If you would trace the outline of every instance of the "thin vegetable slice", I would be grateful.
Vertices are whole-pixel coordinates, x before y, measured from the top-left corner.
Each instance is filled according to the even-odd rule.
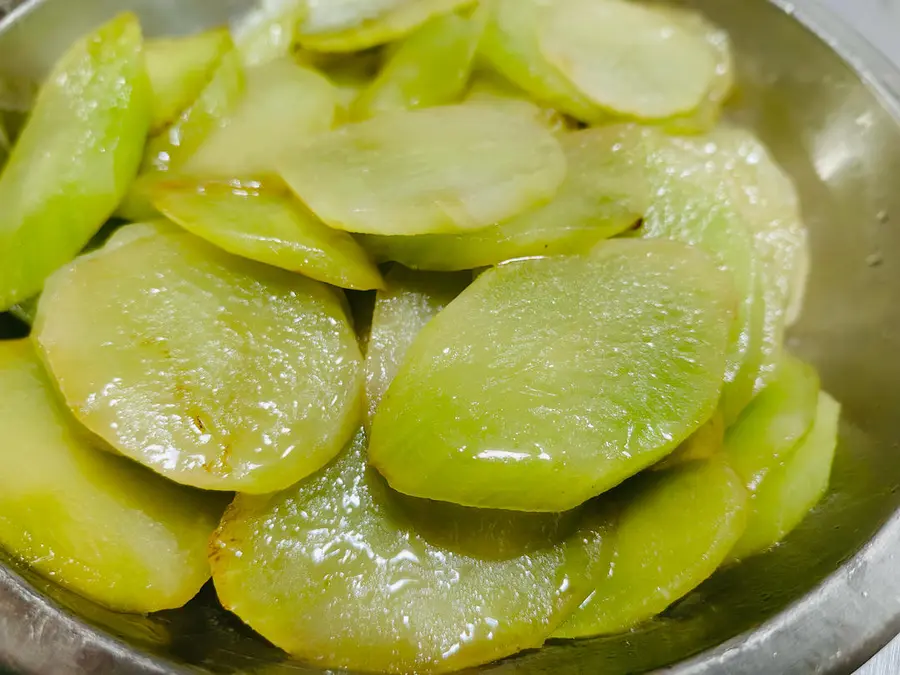
[[[151,131],[157,132],[175,121],[180,113],[189,107],[198,97],[224,55],[234,47],[227,29],[217,29],[189,36],[148,40],[146,44],[145,59],[153,93],[153,111]]]
[[[256,66],[290,56],[296,41],[300,23],[305,20],[308,13],[307,2],[303,0],[261,0],[258,7],[241,18],[232,30],[236,45],[246,66]]]
[[[249,191],[243,187],[235,188],[225,183],[164,183],[154,194],[153,205],[170,219],[196,235],[231,253],[303,274],[308,277],[340,287],[358,289],[373,289],[382,287],[383,283],[378,269],[349,234],[328,228],[291,196]]]
[[[623,148],[636,132],[623,126],[583,130],[561,136],[559,141],[567,160],[567,176],[552,201],[498,225],[469,233],[389,237],[367,236],[362,239],[365,246],[380,260],[394,260],[412,268],[434,270],[459,270],[487,266],[518,257],[580,253],[590,248],[599,241],[615,235],[636,223],[646,210],[650,189],[645,185],[643,166],[632,162],[632,157]]]
[[[308,4],[310,12],[308,18],[301,26],[297,40],[305,49],[326,52],[343,52],[358,51],[397,40],[411,32],[431,19],[474,4],[475,0],[338,0],[311,0]]]
[[[743,533],[746,521],[747,494],[739,478],[723,461],[709,460],[697,462],[641,480],[639,485],[627,498],[614,533],[615,548],[611,566],[595,578],[596,589],[574,614],[554,633],[554,637],[575,638],[623,632],[651,618],[688,593],[710,576],[726,558],[733,545]]]
[[[283,492],[266,497],[239,496],[231,506],[212,545],[213,578],[221,602],[270,641],[295,656],[313,661],[323,667],[398,673],[450,671],[487,662],[526,648],[538,647],[581,598],[586,564],[583,547],[560,542],[565,522],[555,514],[495,514],[445,506],[432,515],[429,502],[411,502],[391,492],[377,474],[366,467],[364,436],[360,433],[347,453],[320,473]],[[427,538],[420,535],[407,514],[415,512],[418,522],[428,519]],[[478,558],[469,551],[482,551],[492,542],[493,559]]]
[[[538,43],[538,27],[542,19],[543,4],[538,0],[493,0],[488,6],[490,12],[479,52],[495,70],[538,100],[585,122],[602,122],[608,115],[584,95],[553,66],[546,61]]]
[[[365,119],[384,112],[422,108],[457,102],[466,88],[481,35],[481,26],[476,20],[464,18],[455,14],[448,14],[429,22],[401,42],[391,54],[377,78],[354,103],[353,114],[356,119]]]
[[[765,550],[778,543],[798,525],[824,496],[827,491],[837,440],[840,405],[824,392],[819,392],[815,421],[809,432],[785,460],[777,465],[764,477],[752,496],[747,530],[731,552],[732,557],[741,559]]]
[[[689,29],[680,21],[674,21],[667,12],[629,0],[553,0],[540,16],[539,43],[543,57],[595,104],[614,113],[642,119],[663,119],[698,109],[713,85],[716,77],[717,55],[703,35]]]
[[[333,85],[320,74],[289,59],[284,59],[246,70],[246,93],[236,106],[208,136],[196,152],[181,168],[181,173],[203,177],[260,177],[275,174],[276,158],[301,146],[311,137],[332,128],[337,102],[337,93]]]
[[[386,288],[377,293],[366,353],[366,392],[370,424],[381,399],[403,362],[409,348],[420,331],[429,321],[449,304],[472,281],[468,273],[441,274],[414,272],[398,265],[393,267],[386,276]]]
[[[529,99],[526,93],[495,72],[481,68],[473,74],[465,102],[504,107],[532,116],[545,125],[552,131],[557,132],[573,130],[577,128],[577,123],[560,112],[545,105],[539,105]]]
[[[721,453],[724,448],[725,424],[721,412],[717,411],[707,422],[696,431],[671,454],[651,468],[656,471],[671,469],[687,463],[699,460],[707,460]]]
[[[143,613],[179,607],[191,599],[210,576],[205,549],[225,504],[216,496],[206,495],[168,482],[128,460],[102,450],[61,405],[29,341],[0,341],[0,422],[6,439],[0,452],[0,545],[44,575],[80,594],[117,611]]]
[[[471,506],[530,511],[565,511],[610,488],[666,456],[712,415],[720,394],[728,334],[733,316],[734,292],[728,276],[699,250],[669,241],[616,240],[605,243],[586,256],[523,260],[489,269],[422,330],[383,399],[373,422],[370,459],[395,489],[410,495]]]
[[[477,105],[458,105],[384,115],[321,135],[281,163],[281,174],[290,187],[326,224],[339,229],[363,233],[405,235],[476,230],[511,217],[553,198],[566,173],[566,159],[556,139],[541,125],[528,117]]]
[[[0,312],[38,293],[48,275],[75,256],[106,221],[126,191],[137,170],[150,118],[150,88],[143,65],[141,32],[136,16],[124,13],[73,45],[56,65],[38,95],[32,113],[0,177]]]
[[[229,255],[187,233],[159,233],[82,257],[53,276],[42,298],[34,331],[42,355],[69,406],[87,427],[127,456],[176,481],[205,489],[268,492],[286,487],[321,467],[338,453],[361,420],[362,373],[358,346],[339,297],[332,289],[310,279]]]

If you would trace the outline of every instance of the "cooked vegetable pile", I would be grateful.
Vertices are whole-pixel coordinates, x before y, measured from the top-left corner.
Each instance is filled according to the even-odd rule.
[[[287,653],[325,667],[390,672],[441,672],[481,664],[556,640],[619,633],[654,617],[722,567],[769,549],[795,528],[827,490],[840,408],[820,387],[815,370],[783,350],[784,332],[800,311],[807,268],[806,235],[793,185],[751,133],[717,121],[735,79],[728,37],[694,12],[624,0],[303,0],[266,4],[233,27],[190,36],[144,39],[137,17],[123,13],[70,47],[40,87],[24,124],[9,124],[0,137],[8,153],[0,179],[0,307],[32,325],[30,339],[0,341],[0,424],[8,433],[0,451],[0,545],[41,573],[113,610],[143,613],[182,606],[211,576],[222,605]]]

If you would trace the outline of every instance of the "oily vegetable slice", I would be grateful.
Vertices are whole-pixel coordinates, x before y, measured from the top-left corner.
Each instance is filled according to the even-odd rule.
[[[551,199],[566,176],[566,159],[558,142],[547,129],[529,117],[478,105],[468,104],[386,114],[318,136],[302,149],[281,160],[280,173],[292,190],[329,226],[353,232],[376,234],[408,235],[476,230],[506,219]]]
[[[214,581],[221,603],[273,643],[294,656],[310,660],[323,667],[398,673],[450,671],[482,663],[539,645],[583,597],[586,556],[581,544],[568,545],[558,536],[565,527],[556,514],[489,514],[448,506],[430,515],[428,502],[411,503],[392,492],[366,463],[364,435],[360,433],[347,453],[318,474],[278,494],[266,496],[239,495],[226,514],[210,549]],[[419,522],[430,521],[424,538],[408,519],[411,510]],[[471,554],[488,548],[495,554],[488,560]]]
[[[210,576],[206,555],[207,543],[225,505],[217,496],[200,493],[165,480],[126,459],[102,450],[61,405],[29,341],[0,341],[0,424],[5,430],[5,441],[0,452],[0,543],[7,551],[51,579],[92,600],[117,611],[142,613],[180,607],[193,597]]]
[[[395,489],[410,495],[471,506],[530,511],[566,511],[665,457],[712,415],[719,397],[735,296],[729,278],[701,251],[670,241],[614,240],[601,245],[588,255],[515,261],[488,270],[421,331],[380,405],[373,423],[369,458]]]
[[[723,416],[720,411],[716,411],[712,417],[686,440],[671,454],[651,468],[656,471],[667,470],[689,462],[709,459],[721,453],[724,447],[725,424]]]
[[[762,480],[751,497],[749,519],[746,531],[730,553],[733,558],[741,559],[765,550],[778,543],[798,525],[821,499],[827,491],[837,440],[840,405],[825,392],[819,392],[814,425],[784,461],[774,466]]]
[[[300,23],[309,15],[306,0],[261,0],[256,8],[240,18],[232,28],[235,43],[245,66],[256,66],[290,56],[294,48]]]
[[[540,15],[539,44],[543,57],[595,104],[616,114],[642,119],[663,119],[692,111],[699,107],[715,82],[718,56],[703,35],[688,29],[681,21],[673,21],[667,12],[629,0],[553,0]]]
[[[57,63],[37,97],[33,111],[0,176],[0,312],[38,293],[48,275],[75,256],[110,216],[136,174],[150,119],[150,87],[143,64],[141,31],[136,16],[124,13],[73,45]]]
[[[321,467],[339,452],[360,421],[363,378],[358,347],[338,293],[316,281],[228,254],[187,233],[147,235],[82,257],[56,274],[42,297],[34,331],[42,356],[70,407],[82,423],[125,455],[178,482],[207,489],[267,492],[283,488]]]
[[[333,124],[338,95],[333,85],[315,70],[301,66],[290,59],[280,59],[246,70],[244,95],[181,168],[181,173],[204,177],[260,177],[275,174],[276,158],[302,145],[312,136],[329,130]]]
[[[472,280],[468,273],[438,273],[414,272],[396,264],[385,277],[386,288],[377,293],[366,352],[366,392],[369,424],[373,417],[382,397],[402,364],[408,350],[415,338],[424,326],[450,303]]]
[[[380,260],[394,260],[416,269],[441,270],[460,270],[492,265],[513,258],[541,255],[559,255],[583,252],[601,240],[614,236],[636,223],[646,210],[650,191],[645,184],[643,167],[624,148],[635,131],[626,127],[602,127],[561,135],[559,142],[565,154],[567,166],[566,177],[555,196],[549,203],[518,215],[501,224],[468,233],[389,237],[366,236],[361,241]]]
[[[389,56],[379,75],[353,104],[353,116],[357,119],[366,119],[385,112],[421,108],[453,103],[459,100],[469,80],[481,34],[481,25],[475,20],[462,17],[456,14],[447,14],[430,21],[402,41]]]
[[[226,183],[166,182],[153,192],[153,204],[163,214],[190,232],[233,254],[299,273],[311,278],[340,287],[365,290],[383,286],[380,272],[364,251],[349,234],[331,229],[322,223],[290,195],[268,193],[264,190],[252,191],[243,186],[236,187]]]
[[[621,633],[651,618],[691,591],[711,575],[725,560],[732,547],[744,531],[746,520],[747,494],[738,476],[724,462],[713,459],[692,462],[682,467],[641,479],[638,486],[627,486],[628,494],[614,530],[614,550],[611,565],[594,578],[595,590],[555,633],[553,637],[572,638]]]

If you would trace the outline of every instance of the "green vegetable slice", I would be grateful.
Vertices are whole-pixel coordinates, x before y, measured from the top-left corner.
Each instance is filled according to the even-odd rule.
[[[554,199],[547,204],[521,214],[501,224],[469,233],[387,237],[367,236],[362,239],[365,246],[380,260],[396,260],[412,268],[436,270],[459,270],[492,265],[509,259],[539,255],[557,255],[583,252],[601,240],[616,235],[636,223],[646,210],[649,190],[644,181],[643,165],[632,162],[632,157],[623,149],[627,138],[635,134],[630,128],[602,127],[562,135],[559,140],[567,161],[567,174]]]
[[[472,76],[465,102],[486,105],[493,105],[519,111],[523,114],[531,115],[554,132],[572,131],[578,128],[577,122],[555,109],[544,105],[539,105],[530,99],[527,94],[494,71],[482,69],[475,71]]]
[[[38,293],[48,275],[75,256],[110,216],[136,174],[150,119],[150,87],[143,64],[141,31],[136,16],[124,13],[73,45],[55,66],[38,95],[32,113],[0,177],[0,312]]]
[[[728,334],[733,317],[734,291],[726,273],[701,251],[670,241],[616,240],[602,244],[588,256],[520,260],[488,270],[421,331],[381,403],[373,423],[369,458],[395,489],[410,495],[471,506],[530,511],[565,511],[610,488],[668,455],[713,414],[720,395]]]
[[[657,471],[666,470],[697,460],[707,460],[721,453],[724,447],[725,424],[722,413],[718,410],[710,419],[686,440],[671,454],[650,469]]]
[[[553,66],[546,61],[538,43],[538,27],[542,19],[543,3],[538,0],[492,0],[489,5],[489,16],[480,48],[480,53],[491,67],[539,101],[585,122],[602,122],[608,115],[584,95]]]
[[[356,119],[364,119],[386,112],[421,108],[453,103],[460,99],[468,82],[481,34],[481,26],[476,20],[464,18],[455,14],[448,14],[432,20],[401,42],[391,54],[377,78],[354,103],[353,114]]]
[[[177,482],[208,489],[268,492],[286,487],[321,467],[339,452],[360,421],[363,378],[357,341],[336,292],[318,282],[230,255],[187,233],[158,233],[85,255],[54,275],[42,297],[34,330],[41,354],[75,416],[117,450]]]
[[[763,479],[752,495],[747,530],[731,552],[732,557],[741,559],[765,550],[778,543],[799,524],[826,493],[828,486],[837,440],[840,405],[824,392],[820,392],[813,427],[785,460],[775,465]]]
[[[6,433],[0,460],[0,545],[47,577],[92,600],[117,611],[143,613],[180,607],[193,597],[209,577],[206,546],[224,505],[217,496],[205,495],[161,479],[135,463],[103,450],[58,403],[57,396],[28,340],[0,342],[0,424]]]
[[[381,399],[403,362],[409,348],[422,328],[469,285],[472,277],[467,273],[447,274],[415,272],[398,265],[393,267],[385,277],[386,288],[377,293],[366,353],[366,390],[370,424]]]
[[[317,71],[298,65],[288,58],[246,70],[246,93],[237,105],[208,136],[194,155],[181,166],[181,173],[203,177],[257,177],[275,174],[276,158],[302,145],[311,137],[332,128],[337,102],[337,93],[333,85]]]
[[[296,657],[309,659],[324,667],[397,673],[453,671],[538,646],[583,597],[586,558],[582,546],[561,543],[569,519],[553,514],[499,514],[445,506],[432,513],[430,503],[404,498],[391,492],[375,472],[366,468],[364,436],[360,433],[347,453],[318,474],[279,494],[258,497],[239,495],[226,514],[212,546],[213,577],[221,603],[273,643]],[[491,559],[476,557],[485,548],[493,552]],[[414,526],[428,522],[423,537]]]
[[[231,253],[303,274],[308,277],[344,288],[373,289],[382,287],[383,283],[379,271],[363,250],[349,234],[328,228],[291,196],[249,191],[243,187],[235,188],[226,183],[165,183],[155,192],[153,203],[158,210],[190,232]]]
[[[702,34],[690,29],[681,21],[673,21],[668,12],[627,0],[553,0],[539,18],[538,41],[544,58],[596,105],[618,114],[643,119],[662,119],[696,110],[705,99],[716,80],[717,54]]]
[[[246,66],[256,66],[290,56],[295,45],[300,23],[307,17],[308,9],[306,0],[262,0],[257,8],[246,14],[232,29],[236,45]]]
[[[708,460],[689,463],[683,467],[641,479],[628,495],[614,533],[615,548],[611,565],[595,578],[596,589],[574,614],[554,633],[554,637],[575,638],[623,632],[657,615],[672,603],[689,593],[716,570],[745,529],[747,495],[738,476],[722,461]]]
[[[386,114],[367,121],[346,126],[313,139],[304,149],[284,158],[280,166],[283,179],[325,223],[338,229],[373,234],[407,235],[476,230],[509,218],[552,198],[566,175],[566,160],[558,142],[546,128],[529,117],[479,105],[468,104]]]
[[[186,109],[197,99],[224,55],[234,47],[229,32],[225,29],[217,29],[189,36],[148,40],[145,49],[145,58],[153,95],[153,108],[151,131],[157,132],[175,121],[180,113]]]
[[[324,52],[344,52],[359,51],[402,38],[431,19],[474,4],[475,0],[338,0],[310,0],[308,18],[301,26],[298,37],[299,43],[306,49]]]

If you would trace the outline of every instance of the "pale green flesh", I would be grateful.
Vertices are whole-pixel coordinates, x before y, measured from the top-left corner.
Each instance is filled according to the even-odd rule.
[[[300,276],[230,255],[187,233],[146,235],[83,257],[55,274],[42,297],[34,331],[43,358],[67,402],[82,423],[121,452],[177,482],[209,489],[266,492],[280,489],[313,472],[336,455],[360,421],[363,377],[358,346],[339,297],[328,287]]]
[[[209,577],[206,545],[224,506],[220,498],[178,486],[158,477],[134,463],[103,450],[60,405],[29,341],[0,341],[0,424],[5,432],[0,459],[0,546],[45,576],[94,601],[118,611],[143,613],[179,607],[192,598]]]
[[[584,257],[534,259],[508,263],[487,271],[421,331],[380,405],[372,426],[370,459],[396,490],[416,496],[474,506],[531,511],[564,511],[608,489],[664,457],[712,415],[719,398],[734,297],[728,276],[700,251],[669,241],[618,240],[605,243]]]
[[[254,193],[220,184],[165,183],[154,194],[154,206],[170,219],[189,231],[233,254],[299,273],[311,278],[340,287],[356,289],[375,289],[383,285],[380,273],[363,250],[349,234],[328,228],[292,197],[288,195],[269,195],[264,192]]]
[[[827,491],[837,439],[840,405],[824,392],[820,392],[813,426],[806,435],[783,461],[777,463],[762,480],[751,497],[747,530],[731,552],[733,558],[741,559],[766,550],[779,542],[796,527],[822,498]]]
[[[726,558],[729,552],[744,530],[746,520],[747,494],[738,476],[723,462],[715,460],[696,461],[649,478],[638,479],[640,485],[628,494],[613,535],[614,549],[611,566],[595,577],[595,591],[552,636],[561,638],[575,638],[623,632],[651,618],[688,593],[710,576]]]
[[[468,82],[481,34],[481,26],[473,19],[467,19],[455,14],[448,14],[431,21],[401,42],[390,56],[378,76],[353,104],[353,116],[357,119],[366,119],[385,112],[421,108],[458,102]]]
[[[655,471],[664,471],[691,462],[699,460],[707,460],[721,453],[724,447],[725,424],[722,413],[718,410],[710,419],[679,446],[675,451],[660,462],[650,468]]]
[[[740,476],[751,493],[755,492],[773,468],[784,462],[812,425],[815,417],[819,383],[818,376],[813,368],[786,353],[781,365],[772,381],[757,396],[743,412],[735,424],[728,429],[725,440],[725,451],[727,460]]]
[[[473,4],[476,0],[310,0],[307,20],[301,25],[297,39],[303,47],[314,51],[331,52],[344,52],[357,51],[396,40],[405,36],[429,20]]]
[[[337,103],[337,92],[333,85],[319,73],[299,65],[287,58],[247,69],[245,93],[232,112],[225,117],[180,169],[181,173],[202,177],[242,178],[267,176],[275,173],[276,158],[300,147],[310,138],[331,128]]]
[[[158,131],[174,122],[180,113],[190,106],[199,96],[223,56],[233,47],[230,35],[224,28],[197,34],[175,38],[159,38],[147,41],[145,49],[145,60],[153,94],[151,131]]]
[[[407,237],[364,237],[363,244],[380,260],[396,260],[412,268],[438,270],[459,270],[491,265],[514,258],[541,255],[558,255],[584,252],[600,240],[616,235],[637,222],[645,211],[649,192],[643,181],[643,166],[631,164],[626,151],[620,151],[627,129],[611,127],[584,130],[560,136],[560,144],[566,156],[567,175],[555,196],[549,203],[515,217],[499,225],[469,233],[454,235],[442,234]]]
[[[281,176],[315,214],[331,227],[359,233],[405,235],[476,230],[506,219],[552,199],[566,175],[566,159],[558,142],[543,125],[525,116],[483,106],[469,104],[386,114],[318,136],[301,150],[281,160]]]
[[[457,274],[414,272],[396,264],[385,277],[386,288],[377,294],[366,351],[366,393],[369,425],[382,397],[402,364],[408,350],[421,329],[467,287],[472,277],[466,272]]]
[[[48,275],[75,256],[110,216],[133,179],[139,163],[150,118],[150,88],[143,65],[141,28],[133,15],[123,14],[76,43],[60,60],[37,96],[33,111],[0,176],[0,312],[38,293]]]
[[[232,30],[237,48],[245,66],[256,66],[290,56],[294,46],[300,23],[308,16],[307,0],[263,0],[258,7],[242,17]]]
[[[623,0],[553,0],[539,16],[538,41],[542,56],[583,94],[597,105],[616,114],[642,119],[662,119],[693,111],[701,105],[716,77],[717,55],[702,33],[690,30],[680,21],[673,21],[668,13],[640,3]]]
[[[227,513],[213,543],[212,567],[215,586],[223,605],[272,642],[296,657],[311,660],[321,667],[397,673],[444,672],[475,665],[538,646],[581,600],[588,563],[582,542],[561,543],[573,518],[554,514],[509,514],[480,512],[444,504],[431,514],[429,502],[402,497],[391,491],[374,471],[366,468],[364,438],[361,432],[348,452],[317,475],[281,493],[264,497],[239,496]],[[492,560],[471,556],[487,549],[493,552]],[[427,539],[413,529],[413,522],[421,526]]]

